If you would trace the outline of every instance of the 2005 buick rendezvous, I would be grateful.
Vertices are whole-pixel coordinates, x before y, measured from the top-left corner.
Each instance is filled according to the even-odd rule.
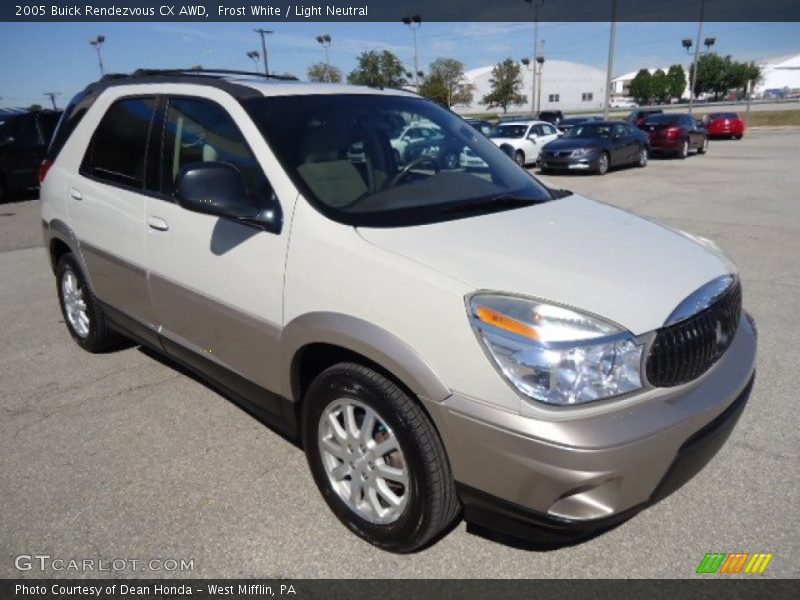
[[[226,74],[146,71],[102,80],[78,95],[65,112],[42,170],[43,224],[66,324],[77,344],[91,352],[108,350],[122,335],[154,348],[192,369],[270,424],[303,443],[315,481],[334,514],[355,533],[383,549],[405,553],[429,543],[462,513],[468,522],[541,540],[607,528],[676,488],[704,465],[723,443],[745,405],[753,376],[756,346],[754,327],[741,311],[741,289],[734,264],[713,244],[576,195],[547,189],[465,122],[431,102],[400,91],[267,80]],[[397,130],[419,121],[438,132],[410,161],[402,163],[389,142]],[[466,165],[439,162],[443,146],[473,157]]]

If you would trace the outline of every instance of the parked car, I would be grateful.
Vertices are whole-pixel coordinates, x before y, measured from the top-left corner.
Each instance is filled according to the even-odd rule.
[[[0,201],[17,192],[37,187],[39,168],[61,112],[52,110],[36,111],[8,109],[0,109]]]
[[[622,98],[614,98],[610,99],[609,103],[609,107],[613,109],[624,108],[635,108],[639,106],[632,98]]]
[[[541,147],[558,137],[559,133],[556,127],[550,123],[541,121],[523,121],[515,122],[501,123],[492,130],[489,137],[496,145],[501,147],[521,166],[533,164],[537,161]]]
[[[540,155],[539,164],[543,173],[559,170],[574,171],[591,171],[601,175],[605,174],[611,167],[634,164],[642,168],[647,165],[649,150],[648,136],[632,125],[617,121],[595,121],[577,124],[560,138],[545,145]]]
[[[467,132],[462,120],[433,102],[401,90],[287,84],[239,74],[149,71],[94,83],[72,100],[57,130],[42,173],[42,224],[66,331],[87,352],[110,351],[124,336],[180,363],[303,448],[315,482],[331,510],[351,532],[388,551],[409,552],[434,542],[462,515],[470,523],[540,540],[571,539],[614,525],[676,489],[716,454],[744,409],[753,380],[757,344],[753,326],[741,307],[741,284],[734,264],[714,243],[652,222],[607,204],[549,188],[518,167],[486,137]],[[389,137],[398,114],[428,120],[486,162],[486,171],[442,171],[394,162]],[[290,479],[284,483],[292,510],[307,510]],[[355,142],[362,141],[365,159],[355,165],[345,157]],[[212,469],[198,456],[191,469]]]
[[[546,111],[540,111],[538,118],[541,122],[542,121],[548,122],[558,126],[564,118],[562,111],[558,110],[550,110]]]
[[[403,162],[407,164],[418,160],[422,157],[429,157],[434,159],[435,167],[440,170],[453,170],[460,166],[459,157],[466,148],[463,140],[450,136],[446,136],[442,132],[423,140],[412,142],[408,144],[403,155]]]
[[[650,146],[652,152],[672,154],[680,158],[686,158],[691,150],[696,150],[698,154],[703,154],[707,151],[709,138],[708,132],[703,122],[695,119],[689,114],[670,113],[650,116],[640,128],[649,134]]]
[[[422,122],[420,123],[415,123],[398,128],[390,138],[390,143],[395,152],[395,160],[400,163],[405,162],[405,151],[409,144],[412,144],[442,135],[433,124],[428,122]]]
[[[722,112],[718,113],[709,113],[704,120],[708,133],[710,137],[728,137],[734,139],[741,139],[745,133],[746,125],[744,121],[737,112]]]
[[[662,114],[664,110],[658,109],[641,109],[632,111],[628,116],[626,120],[630,123],[638,127],[644,124],[648,117],[653,115]]]
[[[489,135],[494,126],[490,123],[488,121],[468,118],[464,120],[473,127],[482,133],[487,136]]]

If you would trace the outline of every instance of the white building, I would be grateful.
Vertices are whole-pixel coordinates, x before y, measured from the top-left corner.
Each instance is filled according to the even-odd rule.
[[[624,74],[612,79],[611,86],[611,93],[612,97],[626,97],[630,96],[630,84],[639,72],[639,70]],[[689,66],[683,66],[686,79],[686,84],[683,92],[681,96],[683,98],[688,99],[689,95]],[[669,67],[658,67],[647,69],[652,76],[657,70],[661,69],[665,74],[669,72]]]
[[[547,60],[543,66],[541,79],[542,83],[540,106],[541,110],[557,109],[562,111],[591,110],[602,110],[605,90],[605,71],[590,66],[572,62],[557,60]],[[459,113],[471,113],[502,110],[495,108],[490,109],[482,103],[483,97],[491,92],[492,65],[471,70],[465,73],[466,80],[475,86],[472,103],[468,105],[457,105],[452,108]],[[523,81],[520,92],[526,96],[527,103],[508,107],[509,113],[532,113],[531,95],[532,87],[532,71],[520,64]]]
[[[800,89],[800,54],[789,57],[784,57],[770,60],[760,63],[762,70],[762,81],[756,85],[754,91],[757,96],[763,95],[766,90],[783,90],[787,88],[790,91]]]

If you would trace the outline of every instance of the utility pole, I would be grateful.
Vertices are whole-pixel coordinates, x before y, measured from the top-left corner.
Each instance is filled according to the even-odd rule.
[[[536,64],[542,64],[538,62],[538,53],[539,49],[538,36],[538,13],[539,9],[543,4],[545,0],[525,0],[525,2],[531,4],[534,10],[534,23],[533,64],[533,72],[531,92],[531,102],[533,115],[532,116],[535,120],[538,108],[534,106],[534,99],[536,96],[536,83],[537,69]]]
[[[57,107],[55,98],[60,95],[60,92],[45,92],[42,94],[50,98],[52,104],[53,110],[57,110]]]
[[[688,112],[692,115],[693,107],[693,102],[697,77],[697,69],[700,47],[700,42],[702,35],[705,10],[705,4],[706,0],[701,0],[701,8],[697,39],[695,46],[695,50],[690,90]]]
[[[255,32],[260,34],[262,46],[262,54],[264,63],[264,67],[265,75],[269,76],[268,59],[266,35],[275,33],[271,30],[266,30],[262,28],[254,29]]]
[[[612,0],[611,23],[607,69],[604,106],[604,119],[608,121],[610,108],[609,107],[611,92],[615,44],[617,7],[617,0]]]
[[[99,66],[101,77],[105,74],[104,64],[103,62],[101,50],[104,43],[106,39],[105,35],[101,34],[89,40],[90,45],[94,47],[97,53]]]
[[[545,58],[543,52],[536,57],[536,61],[538,65],[539,73],[539,79],[537,93],[537,113],[541,112],[541,100],[542,84],[543,66],[545,62]],[[541,44],[544,45],[544,39]]]
[[[410,17],[404,17],[401,21],[411,29],[413,35],[414,51],[414,76],[415,86],[418,91],[419,88],[419,73],[420,75],[418,59],[417,29],[421,26],[422,20],[421,15],[415,15]]]

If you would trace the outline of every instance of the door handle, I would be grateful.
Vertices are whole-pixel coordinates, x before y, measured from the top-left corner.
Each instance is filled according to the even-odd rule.
[[[79,200],[78,201],[82,200],[82,195],[80,191],[74,188],[70,188],[70,197],[75,200]]]
[[[154,216],[150,216],[148,219],[148,226],[152,229],[159,231],[168,231],[169,227],[166,221],[159,217]]]

